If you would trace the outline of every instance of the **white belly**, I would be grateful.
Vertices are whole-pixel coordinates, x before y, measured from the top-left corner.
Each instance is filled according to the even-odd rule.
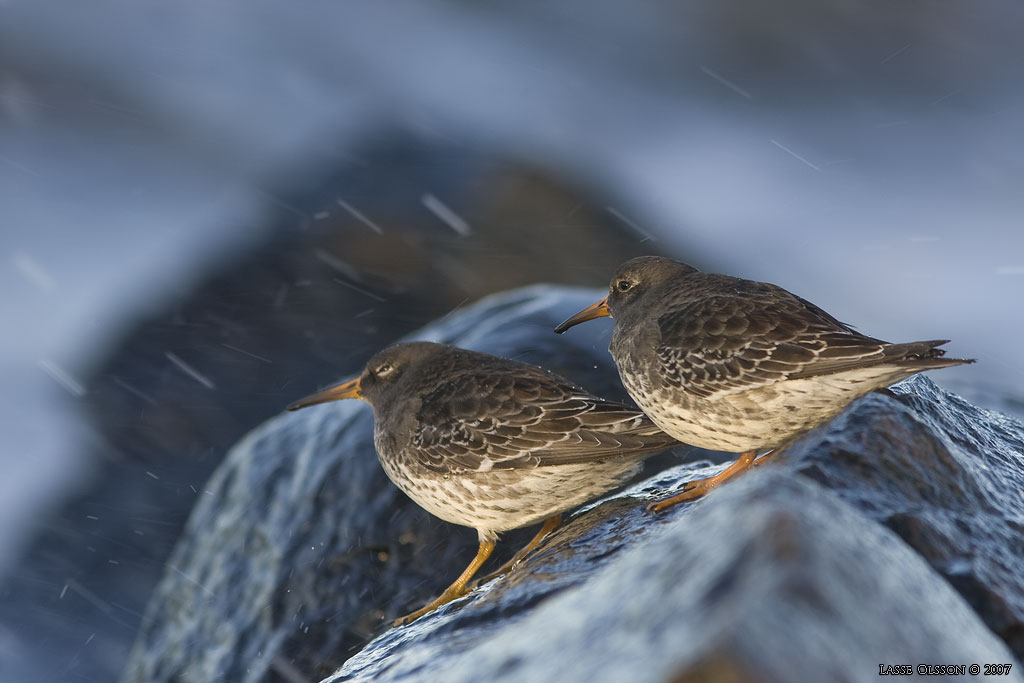
[[[631,387],[623,376],[627,390],[645,413],[667,433],[685,443],[708,449],[733,452],[758,451],[777,447],[840,413],[850,402],[874,389],[888,385],[911,374],[904,368],[892,366],[879,366],[811,378],[788,380],[738,393],[721,393],[707,398],[697,397],[673,387],[640,391],[640,386]]]
[[[640,463],[635,459],[618,458],[605,461],[517,470],[493,470],[486,472],[443,476],[432,472],[410,472],[385,465],[384,469],[393,482],[420,506],[445,521],[477,529],[482,539],[494,540],[500,532],[531,525],[555,514],[575,507],[616,487],[639,469]]]

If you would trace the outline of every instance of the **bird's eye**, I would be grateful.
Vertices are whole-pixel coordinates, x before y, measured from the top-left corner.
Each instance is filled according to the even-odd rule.
[[[379,376],[383,376],[390,373],[393,369],[392,365],[388,363],[384,363],[377,367],[375,374]]]
[[[616,284],[616,288],[621,292],[625,292],[629,290],[633,285],[632,283],[626,280],[619,280]]]

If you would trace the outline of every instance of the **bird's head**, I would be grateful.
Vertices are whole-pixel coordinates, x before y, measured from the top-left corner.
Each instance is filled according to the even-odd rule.
[[[309,406],[337,400],[356,398],[375,406],[380,406],[393,394],[403,378],[408,376],[415,367],[425,360],[449,348],[445,345],[429,342],[410,342],[397,344],[382,350],[370,358],[359,377],[331,387],[306,397],[288,406],[288,410],[295,410]]]
[[[620,265],[610,281],[608,296],[575,314],[555,328],[555,332],[560,334],[577,324],[601,317],[619,317],[647,294],[664,284],[699,271],[691,266],[665,257],[653,256],[643,256],[634,258]]]

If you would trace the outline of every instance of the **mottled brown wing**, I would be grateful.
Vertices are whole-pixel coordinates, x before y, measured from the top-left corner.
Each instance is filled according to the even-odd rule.
[[[772,285],[763,285],[762,295],[712,296],[682,305],[657,320],[661,339],[656,351],[666,382],[703,397],[735,393],[785,380],[828,374],[877,364],[906,355],[908,349],[859,334],[809,302]]]
[[[481,471],[500,469],[529,468],[595,461],[613,456],[629,457],[663,450],[679,443],[658,429],[645,415],[627,406],[598,399],[552,375],[538,372],[524,375],[511,373],[461,374],[442,384],[422,401],[412,444],[422,465],[433,470],[447,472],[454,470]]]

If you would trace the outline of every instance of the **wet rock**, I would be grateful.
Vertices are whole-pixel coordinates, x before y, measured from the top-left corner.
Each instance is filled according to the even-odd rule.
[[[496,581],[473,598],[405,628],[390,630],[348,661],[330,681],[651,681],[876,681],[879,663],[930,663],[1013,662],[1012,655],[950,586],[891,532],[869,520],[832,493],[800,477],[762,468],[698,503],[652,520],[640,503],[600,506],[556,536],[514,581]],[[568,584],[578,584],[546,600],[539,599]]]
[[[1020,679],[1024,549],[1024,426],[1013,419],[972,406],[921,376],[861,399],[839,418],[800,439],[770,462],[700,501],[652,519],[643,512],[643,498],[719,469],[677,465],[581,515],[544,545],[520,570],[429,619],[384,634],[351,659],[328,681],[617,680],[645,681],[750,680],[877,680],[879,664],[955,664],[1012,663],[1011,676]]]
[[[831,489],[870,518],[888,526],[958,590],[994,632],[1007,642],[1018,658],[1024,658],[1024,429],[1019,421],[972,405],[945,391],[924,376],[917,376],[891,388],[891,395],[876,393],[861,400],[856,406],[789,449],[783,456],[798,472]]]
[[[474,532],[435,521],[400,494],[385,478],[372,452],[370,412],[359,404],[337,403],[273,419],[235,448],[206,488],[149,609],[123,681],[302,680],[545,680],[876,680],[879,664],[1014,663],[1020,653],[1022,486],[1024,427],[1014,420],[976,408],[919,377],[859,401],[837,419],[806,435],[770,462],[700,501],[652,518],[643,503],[718,469],[711,464],[674,465],[627,490],[582,509],[517,570],[406,628],[388,629],[386,621],[435,595],[462,568],[475,547]],[[560,337],[546,333],[554,323],[593,299],[597,292],[537,287],[493,297],[427,328],[419,338],[444,340],[549,366],[602,394],[621,391],[606,351],[607,322],[592,335]],[[526,540],[528,533],[501,545],[508,554]],[[694,457],[682,447],[676,457]]]
[[[388,621],[429,600],[457,575],[476,551],[476,532],[437,521],[406,498],[385,478],[372,446],[372,411],[359,402],[340,402],[282,415],[263,426],[238,444],[208,483],[152,600],[123,681],[255,681],[289,679],[289,672],[301,674],[303,680],[327,674]],[[601,395],[615,395],[623,392],[604,345],[584,336],[569,341],[550,333],[555,324],[601,295],[598,291],[537,286],[492,297],[424,329],[416,338],[446,341],[543,365],[576,380]],[[498,546],[506,558],[529,539],[531,530],[511,534]]]

